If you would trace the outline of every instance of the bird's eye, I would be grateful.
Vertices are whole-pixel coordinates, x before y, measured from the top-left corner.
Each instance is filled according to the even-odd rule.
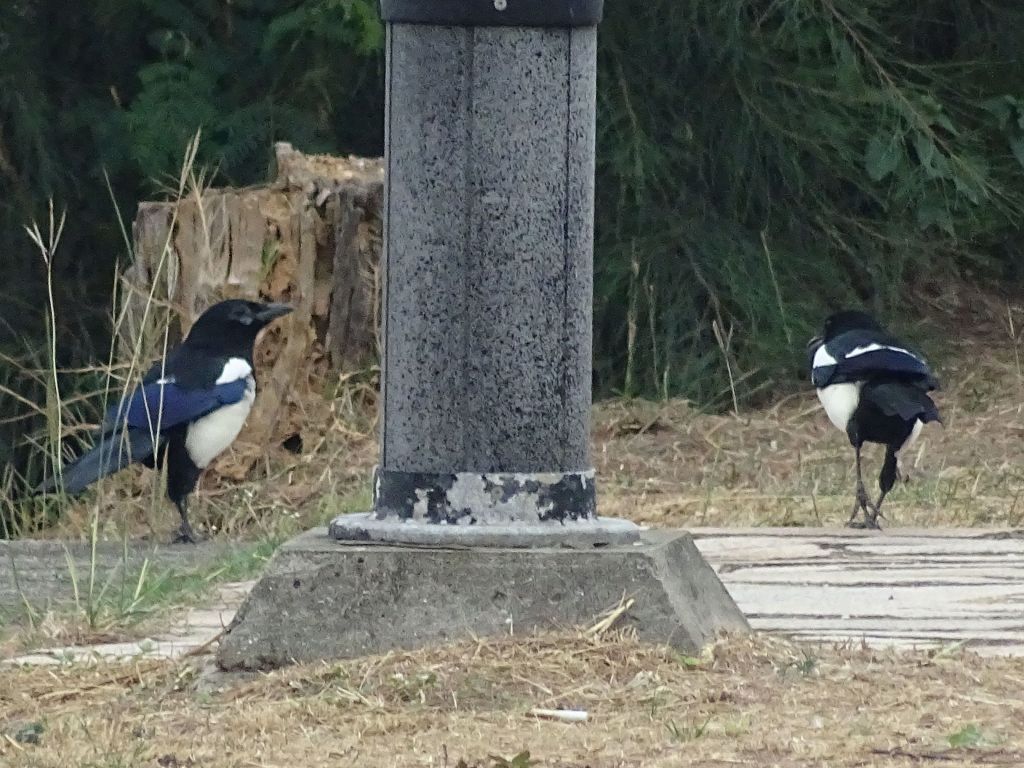
[[[241,308],[232,313],[232,317],[235,321],[245,325],[250,325],[253,321],[252,313],[247,308]]]

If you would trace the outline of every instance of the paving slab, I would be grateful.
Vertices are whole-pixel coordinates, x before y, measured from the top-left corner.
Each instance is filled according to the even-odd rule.
[[[796,639],[865,642],[872,646],[929,647],[961,643],[981,654],[1024,654],[1024,531],[964,529],[889,529],[881,532],[844,529],[786,528],[715,529],[697,528],[690,531],[700,551],[715,570],[754,629],[790,635]]]
[[[255,583],[254,581],[225,583],[218,589],[212,601],[204,606],[185,610],[173,619],[167,630],[150,637],[129,641],[43,648],[0,661],[6,664],[52,665],[83,662],[146,659],[173,659],[205,651],[233,619],[239,605]]]
[[[136,539],[125,541],[99,541],[93,548],[89,541],[71,541],[18,539],[0,541],[0,617],[9,616],[24,610],[26,604],[37,610],[71,604],[75,601],[76,584],[80,596],[84,595],[91,574],[97,589],[117,590],[123,582],[131,590],[144,564],[150,573],[163,570],[192,571],[213,565],[243,547],[244,543],[221,540],[205,541],[195,545],[173,544]]]

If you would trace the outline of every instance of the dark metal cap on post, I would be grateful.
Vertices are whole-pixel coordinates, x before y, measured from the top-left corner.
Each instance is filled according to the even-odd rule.
[[[480,26],[557,27],[565,28],[595,26],[602,20],[603,0],[380,0],[381,19],[386,23],[428,24],[440,26]]]

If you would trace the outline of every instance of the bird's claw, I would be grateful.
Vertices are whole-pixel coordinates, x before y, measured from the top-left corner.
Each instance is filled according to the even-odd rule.
[[[856,491],[856,501],[846,527],[854,529],[865,529],[882,530],[877,518],[883,517],[878,506],[868,496],[862,483],[858,483]],[[864,514],[864,521],[858,521],[857,516],[862,510]]]
[[[190,527],[182,526],[172,543],[179,544],[198,544],[201,540],[193,531]]]
[[[865,514],[865,520],[862,528],[876,530],[881,530],[881,526],[878,521],[880,515],[877,510],[872,510],[872,515]]]

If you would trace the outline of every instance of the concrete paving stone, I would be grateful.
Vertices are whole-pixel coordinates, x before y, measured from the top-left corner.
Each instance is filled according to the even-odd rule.
[[[174,619],[167,631],[150,638],[129,641],[43,648],[0,661],[7,664],[53,665],[104,660],[163,659],[175,659],[208,645],[233,619],[238,606],[255,582],[247,581],[224,584],[218,590],[210,606],[186,609]]]
[[[899,647],[930,646],[961,641],[980,653],[1020,653],[1024,647],[1024,540],[1017,531],[889,529],[882,532],[785,528],[781,529],[692,529],[696,544],[755,629],[786,634],[802,640],[844,640]]]

